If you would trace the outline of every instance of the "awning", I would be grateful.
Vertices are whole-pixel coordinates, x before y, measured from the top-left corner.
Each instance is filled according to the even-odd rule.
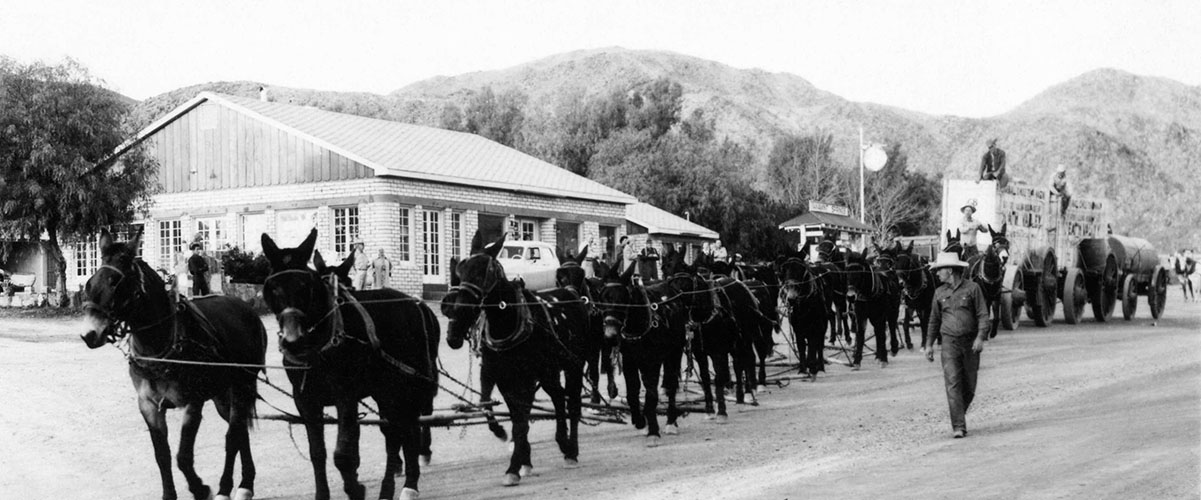
[[[816,226],[859,234],[866,234],[874,232],[873,228],[850,217],[830,213],[810,211],[797,216],[779,225],[779,229],[802,231],[808,226]]]

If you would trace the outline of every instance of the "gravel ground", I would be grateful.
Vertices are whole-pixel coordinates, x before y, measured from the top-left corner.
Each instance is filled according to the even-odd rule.
[[[858,373],[834,364],[814,383],[795,382],[760,393],[758,406],[732,406],[730,422],[722,426],[695,414],[684,418],[679,436],[666,436],[659,448],[644,448],[642,434],[629,426],[607,424],[581,429],[581,469],[562,470],[550,422],[535,422],[532,433],[536,474],[512,489],[499,486],[508,458],[508,448],[480,426],[434,430],[435,462],[422,470],[422,498],[1005,498],[1201,498],[1201,307],[1171,294],[1165,318],[1153,327],[1144,303],[1136,320],[1036,328],[1027,320],[1017,332],[1004,332],[985,346],[977,399],[968,415],[969,438],[952,441],[940,369],[915,351],[902,353],[884,370],[868,363]],[[76,336],[84,330],[78,318],[38,318],[0,312],[0,498],[112,499],[159,498],[160,488],[148,437],[136,407],[124,360],[116,348],[88,350]],[[303,430],[277,421],[260,421],[251,436],[258,471],[257,498],[311,499],[312,480]],[[212,486],[219,476],[224,424],[209,405],[197,444],[197,468]],[[383,470],[382,437],[371,427],[362,433],[362,479],[373,494]],[[453,373],[466,378],[472,363],[467,354],[442,346],[442,360]],[[279,408],[294,410],[287,398],[263,386],[262,393]],[[334,498],[342,498],[340,480],[329,463]],[[177,441],[179,414],[171,412],[172,442]],[[272,341],[267,361],[278,364],[279,354]],[[288,387],[284,375],[271,372],[271,379]],[[265,317],[269,332],[274,330],[274,319]],[[260,403],[260,414],[276,412]]]

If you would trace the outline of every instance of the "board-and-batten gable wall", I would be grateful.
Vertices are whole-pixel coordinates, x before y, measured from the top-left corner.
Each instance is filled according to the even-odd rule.
[[[197,217],[220,217],[226,219],[232,242],[237,244],[243,229],[239,216],[248,213],[268,214],[267,231],[275,235],[275,212],[282,210],[315,208],[319,233],[318,248],[332,254],[332,207],[358,206],[361,232],[372,258],[383,247],[395,263],[401,238],[397,227],[380,226],[402,206],[412,209],[409,236],[412,259],[396,267],[405,269],[392,281],[415,281],[420,289],[421,235],[417,209],[464,213],[462,245],[469,246],[481,212],[539,218],[544,239],[552,234],[555,219],[581,222],[580,241],[595,238],[598,224],[617,226],[622,234],[623,204],[554,197],[461,185],[387,177],[375,177],[371,168],[222,105],[206,102],[185,113],[147,138],[152,155],[159,159],[162,194],[156,195],[143,242],[147,261],[158,264],[160,246],[157,220],[181,220],[184,241],[191,239]],[[443,276],[447,274],[445,263],[449,259],[448,236],[443,244]],[[444,235],[449,229],[449,217],[443,218]],[[283,246],[293,246],[299,242],[280,242]]]

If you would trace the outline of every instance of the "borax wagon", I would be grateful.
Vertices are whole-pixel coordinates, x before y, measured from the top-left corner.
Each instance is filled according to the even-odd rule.
[[[974,201],[977,221],[998,231],[1006,225],[1010,252],[1003,283],[1001,325],[1009,331],[1017,327],[1021,308],[1039,326],[1047,326],[1054,316],[1058,298],[1064,303],[1064,319],[1069,324],[1077,323],[1085,313],[1086,304],[1091,303],[1094,319],[1106,322],[1112,315],[1117,299],[1122,301],[1124,318],[1129,319],[1135,314],[1137,295],[1147,295],[1152,317],[1158,318],[1163,311],[1169,274],[1159,263],[1155,248],[1146,240],[1110,234],[1108,215],[1110,201],[1098,198],[1073,197],[1065,209],[1049,188],[1012,182],[1003,188],[995,181],[948,180],[944,180],[941,241],[945,247],[948,230],[954,235],[963,218],[961,208]],[[991,234],[982,230],[975,241],[978,248],[983,249],[991,244]]]

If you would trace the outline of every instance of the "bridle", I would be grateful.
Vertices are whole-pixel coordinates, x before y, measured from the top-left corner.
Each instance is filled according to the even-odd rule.
[[[794,257],[786,260],[780,267],[784,271],[785,277],[789,275],[788,268],[791,266],[798,266],[804,270],[802,274],[810,277],[804,281],[799,281],[795,279],[786,278],[781,285],[781,290],[796,290],[797,296],[787,301],[792,302],[803,302],[819,292],[820,288],[816,283],[819,278],[811,271],[803,260]],[[808,292],[803,294],[800,291],[801,286],[808,283]]]
[[[680,272],[667,279],[667,283],[681,293],[702,293],[702,290],[709,292],[711,303],[711,311],[709,317],[702,321],[697,321],[693,318],[692,314],[695,308],[690,308],[689,313],[689,322],[702,326],[709,324],[721,316],[720,302],[715,287],[710,286],[709,282],[694,274],[684,272]],[[688,280],[692,286],[687,292],[681,287],[675,285],[674,283],[681,280]]]
[[[920,266],[899,270],[897,271],[904,274],[905,278],[901,280],[904,297],[912,301],[918,300],[925,289],[926,290],[930,283],[926,270]],[[920,277],[920,283],[915,288],[911,283],[914,272]],[[913,263],[916,259],[912,256],[906,256],[906,263]]]
[[[623,341],[637,341],[642,339],[652,330],[659,327],[659,316],[657,312],[659,304],[651,302],[650,298],[645,289],[636,285],[628,286],[619,282],[606,282],[603,288],[625,288],[629,293],[636,289],[642,297],[644,304],[631,304],[613,307],[623,307],[631,309],[638,308],[645,308],[647,312],[646,328],[642,331],[637,333],[631,333],[625,329],[630,324],[628,311],[622,319],[609,312],[605,313],[605,322],[609,321],[610,318],[619,325],[619,333]],[[634,293],[630,293],[632,300]]]
[[[503,270],[500,263],[494,258],[487,254],[481,253],[475,255],[486,257],[488,264],[485,272],[484,281],[484,286],[480,286],[460,278],[459,285],[451,287],[448,292],[465,292],[474,298],[468,302],[474,302],[473,307],[478,309],[483,307],[485,298],[489,296],[493,291],[502,278]],[[491,277],[491,283],[487,282]],[[500,272],[496,272],[499,268]]]
[[[884,288],[880,278],[880,274],[863,263],[857,262],[848,262],[846,268],[846,272],[852,275],[856,275],[862,273],[866,273],[870,274],[870,288],[867,294],[861,294],[857,287],[848,283],[848,295],[851,295],[850,290],[855,288],[855,294],[856,301],[864,302],[868,301],[882,293]]]
[[[112,322],[109,333],[104,334],[105,341],[109,343],[115,343],[130,334],[145,331],[158,326],[172,319],[175,315],[175,309],[161,319],[135,329],[129,326],[126,319],[131,309],[135,303],[143,301],[147,295],[144,277],[141,267],[136,260],[132,267],[133,273],[136,277],[136,286],[130,296],[118,307],[107,307],[89,300],[84,302],[81,307],[86,312],[100,315]],[[116,282],[112,287],[114,294],[126,282],[127,274],[119,268],[110,264],[104,264],[98,268],[93,278],[103,270],[108,270],[117,274],[118,278]]]
[[[336,274],[331,273],[323,283],[320,276],[315,276],[326,293],[328,310],[319,318],[310,325],[304,328],[304,335],[308,336],[316,332],[324,325],[328,325],[329,337],[321,348],[316,352],[323,352],[341,345],[343,341],[349,338],[342,324],[340,309],[343,302],[338,293],[340,286],[337,281]],[[308,279],[313,279],[317,272],[309,269],[285,269],[269,275],[264,281],[265,292],[276,286],[272,282],[286,275],[299,274]],[[277,318],[296,317],[301,323],[308,315],[303,311],[294,307],[288,307],[277,313]],[[285,347],[281,321],[281,330],[278,334],[280,339],[280,348],[288,357],[297,355]],[[263,293],[270,307],[274,299],[272,293]],[[311,282],[304,285],[311,286]]]

